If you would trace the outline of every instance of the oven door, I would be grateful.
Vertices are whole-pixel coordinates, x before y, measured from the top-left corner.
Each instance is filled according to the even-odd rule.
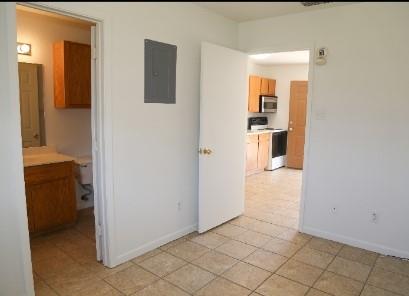
[[[277,112],[277,98],[275,97],[260,96],[259,111],[259,112],[264,113],[273,113]]]

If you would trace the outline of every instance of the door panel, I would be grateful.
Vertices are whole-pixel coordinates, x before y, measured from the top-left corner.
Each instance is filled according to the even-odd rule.
[[[306,114],[307,103],[308,81],[291,81],[290,92],[290,108],[289,121],[288,136],[287,159],[287,166],[293,168],[302,169],[303,167],[304,150],[305,136]]]
[[[40,141],[41,137],[40,132],[40,125],[38,87],[38,69],[36,64],[22,63],[18,63],[19,79],[20,103],[21,129],[23,147],[36,147],[40,146]]]
[[[63,178],[30,186],[30,197],[31,203],[30,208],[32,212],[31,214],[34,219],[33,223],[35,228],[39,232],[51,229],[61,225],[71,224],[75,221],[76,206],[74,196],[72,180],[69,178]]]
[[[251,112],[259,112],[259,100],[261,84],[261,78],[257,76],[249,76],[249,92],[248,111]]]
[[[276,80],[272,79],[268,79],[268,94],[272,96],[275,96]]]
[[[249,135],[251,136],[247,136],[247,141],[246,162],[246,172],[250,172],[254,170],[257,170],[258,164],[258,135]]]
[[[244,209],[245,168],[246,156],[246,127],[248,87],[247,65],[248,61],[247,55],[241,52],[208,43],[203,43],[201,51],[201,76],[200,99],[200,148],[211,148],[211,154],[199,154],[199,216],[198,231],[203,232],[219,225],[243,213]]]
[[[264,170],[268,163],[268,158],[270,135],[268,134],[263,134],[259,136],[258,164],[258,169],[262,170],[260,171]]]
[[[261,89],[260,91],[262,95],[268,95],[269,93],[269,79],[263,78],[261,78]]]

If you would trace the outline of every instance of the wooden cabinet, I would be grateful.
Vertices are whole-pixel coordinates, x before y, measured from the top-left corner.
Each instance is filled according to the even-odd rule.
[[[29,232],[33,234],[44,232],[57,229],[63,226],[75,223],[76,219],[76,204],[74,174],[74,162],[66,162],[28,167],[24,168],[25,179],[26,197]]]
[[[269,93],[269,79],[265,78],[261,78],[261,82],[260,93],[262,95],[268,95]]]
[[[261,77],[255,76],[249,76],[249,90],[248,111],[251,112],[259,112],[259,100],[261,84]]]
[[[271,137],[270,133],[265,134],[253,135],[247,135],[246,167],[246,175],[250,175],[256,173],[263,172],[268,163],[269,144]]]
[[[255,112],[255,113],[259,112],[259,99],[260,95],[270,95],[274,96],[275,92],[276,80],[252,75],[249,75],[249,88],[248,111],[251,112]]]
[[[270,134],[261,134],[259,135],[258,152],[258,168],[263,171],[267,165],[268,163],[268,154],[269,146]]]
[[[268,79],[268,95],[275,96],[276,80],[272,79]]]
[[[56,108],[91,108],[91,49],[90,45],[67,41],[59,41],[54,44],[54,50],[53,54],[54,64],[54,104]]]
[[[257,171],[258,165],[258,135],[249,135],[248,137],[247,135],[247,140],[246,165],[246,169],[247,173],[254,171]]]

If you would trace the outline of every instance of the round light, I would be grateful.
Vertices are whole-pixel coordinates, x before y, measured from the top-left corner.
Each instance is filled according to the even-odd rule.
[[[30,54],[31,48],[30,44],[21,43],[23,44],[18,44],[17,47],[17,52],[20,54]]]

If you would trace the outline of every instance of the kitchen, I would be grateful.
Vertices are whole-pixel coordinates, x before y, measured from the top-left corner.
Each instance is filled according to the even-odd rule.
[[[249,64],[249,85],[246,147],[246,202],[255,211],[249,210],[244,214],[254,217],[266,219],[266,215],[283,226],[298,229],[298,221],[301,190],[306,118],[307,107],[308,69],[309,51],[295,51],[267,54],[250,55]],[[281,218],[272,218],[271,213]]]

